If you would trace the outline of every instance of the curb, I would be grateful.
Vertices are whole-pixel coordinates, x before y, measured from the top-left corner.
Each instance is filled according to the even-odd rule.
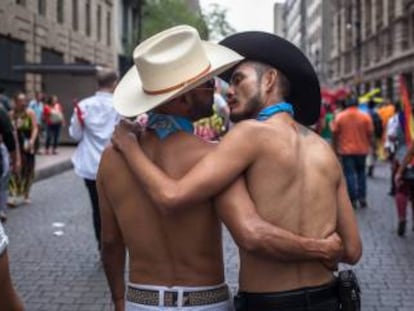
[[[62,173],[73,168],[73,165],[70,159],[49,166],[35,171],[34,183],[39,181]]]

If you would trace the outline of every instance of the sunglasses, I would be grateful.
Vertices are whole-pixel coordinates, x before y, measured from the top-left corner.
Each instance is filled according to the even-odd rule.
[[[209,80],[200,85],[201,86],[196,87],[196,89],[215,89],[215,79],[213,78]]]

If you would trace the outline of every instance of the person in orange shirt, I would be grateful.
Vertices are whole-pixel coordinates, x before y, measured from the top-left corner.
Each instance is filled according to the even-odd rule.
[[[370,151],[373,140],[373,124],[369,115],[363,112],[358,109],[358,102],[356,98],[350,98],[347,102],[347,106],[345,110],[339,113],[336,117],[332,127],[333,132],[337,145],[337,152],[340,156],[348,188],[349,195],[354,208],[356,208],[358,203],[362,208],[367,207],[366,194],[366,157]]]

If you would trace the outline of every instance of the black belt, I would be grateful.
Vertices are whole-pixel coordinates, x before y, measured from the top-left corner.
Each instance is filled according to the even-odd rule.
[[[228,301],[230,297],[227,285],[216,288],[203,290],[183,291],[182,306],[199,306],[206,305]],[[135,288],[135,287],[128,286],[127,293],[127,301],[140,304],[156,306],[160,306],[160,295],[161,291],[157,290]],[[165,290],[164,293],[163,306],[172,307],[178,307],[179,291],[175,290]]]
[[[330,299],[338,299],[338,288],[336,280],[326,285],[316,287],[302,288],[297,290],[269,293],[257,293],[239,292],[235,299],[236,310],[270,310],[296,307],[313,306],[325,302]]]

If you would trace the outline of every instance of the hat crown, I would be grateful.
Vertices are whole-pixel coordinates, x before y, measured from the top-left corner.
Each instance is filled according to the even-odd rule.
[[[135,65],[142,82],[142,88],[147,92],[161,92],[168,89],[180,86],[199,76],[209,68],[210,64],[207,56],[202,45],[202,42],[198,34],[197,30],[189,26],[177,26],[162,32],[141,43],[134,51],[133,56]]]

